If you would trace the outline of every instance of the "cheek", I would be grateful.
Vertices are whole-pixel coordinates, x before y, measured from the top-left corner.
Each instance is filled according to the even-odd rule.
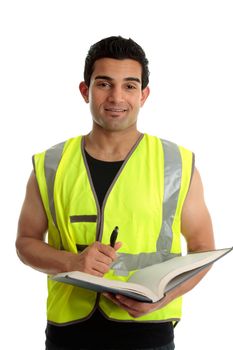
[[[98,108],[98,106],[99,106],[103,103],[104,99],[104,96],[101,94],[92,93],[91,95],[90,93],[89,100],[90,102],[94,108]]]
[[[133,110],[138,111],[141,107],[141,102],[137,100],[133,100],[135,101],[131,101],[131,105]]]
[[[135,95],[137,96],[131,96],[128,98],[128,102],[136,109],[140,108],[142,104],[141,97],[140,95]]]
[[[90,103],[90,110],[93,116],[96,115],[97,108],[95,104],[94,103]]]
[[[89,98],[90,108],[93,109],[91,110],[96,109],[96,107],[98,104],[98,100],[95,95],[94,96],[93,94],[89,96]]]

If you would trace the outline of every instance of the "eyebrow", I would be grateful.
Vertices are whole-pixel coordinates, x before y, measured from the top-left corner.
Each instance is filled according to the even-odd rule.
[[[99,75],[95,77],[95,80],[101,79],[109,81],[113,81],[114,79],[108,76],[103,75]],[[127,81],[134,81],[140,84],[141,84],[141,80],[139,78],[133,77],[127,77],[122,80]]]

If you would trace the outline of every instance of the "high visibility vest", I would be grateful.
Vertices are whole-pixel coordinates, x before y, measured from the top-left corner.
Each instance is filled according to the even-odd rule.
[[[41,195],[48,219],[48,243],[55,248],[64,250],[77,254],[97,240],[105,244],[109,244],[111,232],[115,226],[119,226],[118,240],[124,244],[118,251],[119,258],[113,264],[106,276],[115,279],[126,280],[133,271],[152,264],[161,262],[181,254],[181,217],[182,207],[189,188],[193,169],[193,154],[184,148],[168,141],[162,140],[156,137],[143,134],[129,153],[107,192],[101,209],[94,189],[84,150],[84,138],[79,136],[57,145],[44,152],[34,156],[34,167]],[[135,319],[125,311],[98,293],[77,287],[54,281],[48,278],[47,318],[50,323],[63,325],[84,320],[98,307],[107,318],[114,320],[119,320],[141,322],[147,321],[152,322],[179,320],[181,316],[181,298],[176,299],[160,310],[154,311]]]

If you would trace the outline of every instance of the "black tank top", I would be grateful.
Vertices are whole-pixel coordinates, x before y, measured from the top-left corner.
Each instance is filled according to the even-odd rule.
[[[125,349],[146,348],[166,345],[172,342],[174,335],[172,322],[155,323],[129,322],[122,322],[107,320],[98,308],[91,317],[87,320],[66,326],[58,326],[47,324],[46,334],[48,341],[55,345],[63,346],[68,349],[77,349],[81,348],[90,349]],[[85,152],[93,183],[100,206],[101,207],[106,193],[114,178],[124,161],[111,162],[101,161],[93,158],[86,152]]]

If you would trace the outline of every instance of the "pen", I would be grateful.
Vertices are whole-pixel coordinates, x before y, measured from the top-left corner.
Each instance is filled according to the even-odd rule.
[[[114,247],[118,234],[119,227],[117,225],[112,232],[110,238],[110,246],[113,247]]]

